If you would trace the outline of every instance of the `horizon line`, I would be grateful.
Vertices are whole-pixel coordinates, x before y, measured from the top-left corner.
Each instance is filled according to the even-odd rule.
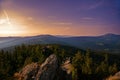
[[[35,35],[31,35],[25,36],[27,35],[23,36],[0,36],[0,38],[4,37],[2,38],[11,37],[29,37],[42,36],[46,36],[46,35],[50,36],[63,37],[78,37],[76,36],[81,37],[93,37],[106,35],[120,35],[120,34],[114,33],[103,33],[105,34],[93,35],[67,35],[55,34],[41,34]]]

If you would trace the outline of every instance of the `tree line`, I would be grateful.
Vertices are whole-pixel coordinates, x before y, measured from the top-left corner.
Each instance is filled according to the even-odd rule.
[[[73,80],[91,80],[95,79],[97,80],[101,80],[106,77],[115,73],[120,70],[119,64],[120,57],[118,56],[114,56],[107,53],[94,52],[88,49],[89,50],[82,50],[77,48],[66,46],[54,44],[50,45],[26,45],[22,44],[24,45],[14,47],[14,49],[6,51],[4,50],[0,50],[0,80],[14,80],[14,76],[13,78],[14,73],[19,71],[25,66],[33,62],[37,62],[41,64],[44,62],[47,57],[51,54],[56,54],[58,58],[59,62],[59,64],[61,64],[69,57],[71,60],[71,64],[72,64],[74,68],[72,72],[72,76]]]

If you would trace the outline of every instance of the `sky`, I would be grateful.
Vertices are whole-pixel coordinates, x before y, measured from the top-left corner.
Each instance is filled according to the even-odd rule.
[[[58,35],[63,35],[82,36],[90,36],[103,35],[101,34],[111,33],[120,34],[120,0],[0,0],[0,36],[29,36],[45,34]]]

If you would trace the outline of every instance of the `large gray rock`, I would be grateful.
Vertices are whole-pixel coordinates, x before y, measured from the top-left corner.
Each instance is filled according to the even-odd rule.
[[[35,80],[53,80],[55,76],[58,66],[58,61],[56,55],[52,54],[54,55],[50,55],[46,60],[40,67],[36,76]]]
[[[58,60],[55,54],[53,54],[51,55],[47,58],[43,64],[41,64],[41,65],[37,63],[33,63],[29,64],[23,68],[20,72],[15,74],[15,77],[19,80],[72,80],[69,78],[71,78],[70,74],[67,74],[67,71],[63,70],[58,62]]]

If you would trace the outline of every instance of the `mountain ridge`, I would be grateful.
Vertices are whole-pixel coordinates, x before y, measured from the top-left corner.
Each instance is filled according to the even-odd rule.
[[[19,45],[24,44],[32,45],[33,44],[58,44],[67,45],[80,48],[82,49],[86,49],[89,48],[95,50],[99,50],[111,52],[118,53],[120,52],[120,47],[119,49],[120,43],[120,35],[112,34],[104,34],[106,35],[94,36],[78,36],[64,37],[64,36],[62,37],[50,35],[40,35],[29,37],[31,36],[27,37],[5,37],[7,38],[3,37],[5,38],[0,37],[0,49],[4,49],[5,48]]]
[[[96,35],[92,36],[93,35],[89,36],[82,36],[76,35],[78,36],[68,35],[57,35],[47,34],[43,34],[31,36],[12,36],[0,37],[1,38],[19,38],[32,37],[44,36],[48,36],[61,37],[94,37],[107,36],[120,36],[120,34],[108,33],[99,35],[94,36]]]

